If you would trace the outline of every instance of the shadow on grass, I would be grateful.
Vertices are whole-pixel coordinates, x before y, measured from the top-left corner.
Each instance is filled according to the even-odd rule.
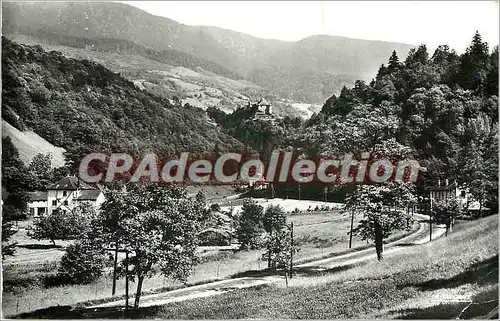
[[[399,243],[397,244],[392,245],[395,247],[408,247],[417,246],[420,244],[412,243]]]
[[[469,304],[466,302],[458,302],[456,303],[440,304],[435,306],[419,309],[405,309],[396,312],[402,313],[404,315],[397,319],[453,319],[459,315],[463,308]]]
[[[444,288],[453,288],[463,284],[472,283],[486,284],[498,282],[498,261],[499,257],[498,255],[488,259],[471,265],[463,272],[453,277],[445,279],[434,279],[427,281],[409,285],[407,284],[403,286],[415,286],[424,291],[434,290]]]
[[[64,247],[62,245],[44,244],[37,244],[33,243],[35,244],[26,244],[18,245],[16,246],[20,248],[33,249],[60,249]]]
[[[296,267],[293,268],[293,275],[310,276],[315,276],[327,274],[331,274],[339,272],[348,270],[360,265],[359,264],[355,264],[343,265],[332,268],[323,268],[318,266]],[[257,277],[274,276],[272,275],[280,276],[284,276],[284,270],[281,269],[275,270],[269,268],[261,270],[251,270],[238,273],[231,276],[231,278],[253,277]]]
[[[113,307],[89,309],[81,308],[77,308],[73,309],[69,304],[64,306],[59,306],[42,309],[27,313],[26,312],[10,318],[21,319],[103,319],[128,319],[151,318],[155,317],[161,307],[147,307],[136,310],[131,309],[127,311],[120,307]]]

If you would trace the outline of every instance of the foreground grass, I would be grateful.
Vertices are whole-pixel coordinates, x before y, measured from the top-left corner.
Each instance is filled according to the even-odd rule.
[[[284,283],[234,291],[218,296],[168,304],[164,306],[143,308],[127,317],[188,319],[235,318],[281,319],[294,318],[323,319],[342,318],[454,318],[458,316],[469,318],[486,314],[498,304],[498,246],[497,239],[498,223],[496,215],[476,221],[459,223],[456,230],[449,236],[424,245],[411,247],[388,256],[381,262],[373,261],[365,265],[342,271],[305,272],[293,278],[287,288]],[[115,309],[83,310],[73,310],[68,306],[20,316],[32,318],[43,317],[61,318],[100,317],[124,317],[123,312]]]
[[[306,318],[315,319],[380,317],[417,318],[455,318],[471,301],[484,303],[474,305],[477,315],[483,314],[498,304],[498,249],[497,236],[498,226],[497,217],[493,216],[477,221],[464,223],[450,236],[422,246],[418,246],[394,254],[381,262],[372,262],[364,266],[337,273],[327,271],[315,276],[305,276],[294,278],[287,289],[283,284],[237,291],[216,297],[170,304],[162,307],[145,308],[140,311],[140,317],[151,317],[185,319],[202,318]],[[452,302],[440,300],[439,296],[432,296],[445,290],[452,291],[452,297],[456,297],[460,290],[466,290],[466,300]],[[415,306],[415,300],[421,304]]]

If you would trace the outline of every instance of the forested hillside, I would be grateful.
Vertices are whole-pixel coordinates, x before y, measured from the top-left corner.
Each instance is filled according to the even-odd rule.
[[[137,88],[133,83],[110,71],[101,65],[87,60],[67,59],[57,51],[46,52],[39,46],[20,45],[2,37],[2,96],[2,118],[20,130],[31,129],[54,145],[65,148],[69,160],[76,161],[84,154],[90,151],[99,150],[105,151],[118,150],[140,153],[148,149],[164,155],[185,151],[201,154],[213,152],[216,144],[219,150],[241,150],[244,146],[235,139],[223,133],[214,125],[209,122],[205,112],[197,108],[172,104],[169,100],[155,96]]]
[[[295,146],[309,155],[342,155],[348,152],[374,152],[397,157],[412,155],[428,169],[423,180],[419,180],[421,191],[440,178],[467,184],[477,199],[491,208],[496,208],[498,190],[498,45],[490,52],[488,45],[477,32],[464,55],[459,55],[447,46],[439,46],[431,56],[424,44],[411,51],[405,61],[400,61],[396,53],[392,54],[387,65],[381,66],[375,79],[369,84],[358,80],[353,88],[343,88],[339,96],[333,95],[325,103],[320,113],[308,120],[300,132],[287,141],[283,142],[283,146]]]

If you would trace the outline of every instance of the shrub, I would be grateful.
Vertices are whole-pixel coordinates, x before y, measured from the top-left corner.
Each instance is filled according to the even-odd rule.
[[[199,237],[199,244],[203,246],[223,246],[230,245],[232,236],[226,231],[221,230],[217,229],[208,229],[203,231],[198,235]]]
[[[58,271],[58,276],[63,279],[69,282],[78,284],[83,283],[90,283],[100,277],[106,264],[106,259],[102,225],[103,225],[102,217],[95,215],[89,222],[85,230],[81,235],[81,239],[66,248],[66,252],[61,259],[60,265]]]
[[[210,207],[211,210],[215,212],[220,212],[221,210],[221,208],[219,204],[217,203],[213,203]]]
[[[66,252],[62,257],[58,271],[59,276],[69,281],[69,282],[78,284],[85,283],[90,283],[99,278],[102,274],[105,263],[105,258],[104,253],[94,245],[92,240],[81,240],[67,247]]]

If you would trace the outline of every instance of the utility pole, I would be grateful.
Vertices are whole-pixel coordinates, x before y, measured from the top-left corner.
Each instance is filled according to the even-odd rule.
[[[349,248],[350,250],[352,246],[353,232],[354,215],[354,210],[352,210],[351,219],[350,229],[349,244]]]
[[[113,271],[113,275],[112,292],[112,296],[114,296],[116,292],[116,274],[117,270],[118,252],[118,241],[116,241],[115,255],[114,260]]]
[[[293,276],[293,248],[294,244],[293,233],[293,220],[291,223],[291,228],[290,235],[291,239],[290,258],[290,280]]]
[[[268,247],[268,268],[272,267],[271,266],[271,256],[272,248],[270,247]],[[272,226],[271,224],[270,235],[271,241],[272,239]],[[272,242],[271,243],[272,245]]]
[[[432,198],[430,193],[430,203],[429,220],[429,227],[430,235],[429,233],[430,239],[431,242],[432,240]]]
[[[126,251],[125,254],[126,255],[125,262],[126,268],[125,266],[126,271],[125,278],[125,293],[126,297],[125,302],[125,311],[127,311],[129,306],[129,280],[128,276],[129,268],[128,255],[128,251]]]
[[[299,193],[298,197],[299,195],[299,200],[301,200],[301,186],[302,185],[298,184],[298,195]]]

